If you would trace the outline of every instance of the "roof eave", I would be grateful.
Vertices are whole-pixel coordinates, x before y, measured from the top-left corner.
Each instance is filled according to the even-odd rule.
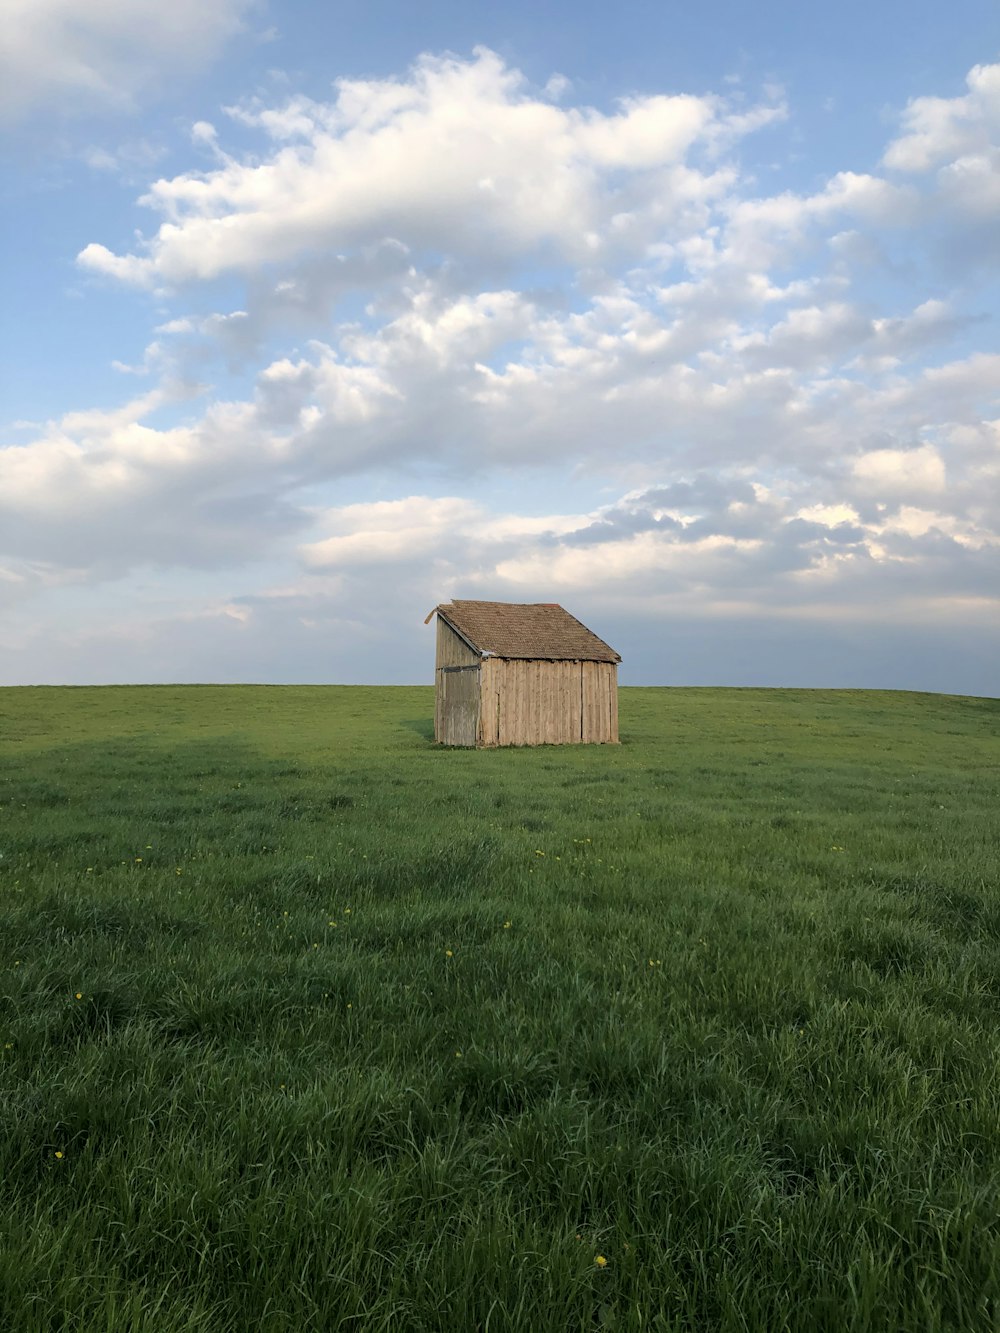
[[[613,657],[580,655],[574,656],[553,656],[545,653],[519,654],[492,652],[487,652],[482,655],[494,657],[499,660],[512,661],[580,662],[598,662],[616,666],[621,663],[622,659],[616,652]]]

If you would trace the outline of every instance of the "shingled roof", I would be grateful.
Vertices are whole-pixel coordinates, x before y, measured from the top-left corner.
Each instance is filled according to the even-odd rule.
[[[620,656],[561,606],[553,603],[520,604],[471,600],[457,600],[437,606],[434,610],[479,652],[509,659],[567,660],[620,662]]]

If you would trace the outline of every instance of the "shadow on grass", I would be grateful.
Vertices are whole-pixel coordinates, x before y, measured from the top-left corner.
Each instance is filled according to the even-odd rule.
[[[403,719],[401,725],[420,736],[427,741],[433,743],[434,739],[434,727],[433,718],[419,718],[415,719]]]

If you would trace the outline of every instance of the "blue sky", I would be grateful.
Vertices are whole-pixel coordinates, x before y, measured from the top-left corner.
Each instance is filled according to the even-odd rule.
[[[429,607],[454,596],[562,602],[622,651],[625,682],[861,686],[999,694],[1000,633],[1000,23],[992,0],[937,4],[505,4],[295,3],[18,0],[0,59],[5,257],[0,447],[0,684],[215,680],[402,682],[430,679]]]

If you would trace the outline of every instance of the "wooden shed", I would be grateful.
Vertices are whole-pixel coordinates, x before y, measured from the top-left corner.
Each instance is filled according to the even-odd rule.
[[[617,670],[618,654],[559,605],[552,603],[519,604],[458,599],[434,608],[425,623],[437,615],[435,740],[446,745],[479,747],[579,743],[618,743]]]

